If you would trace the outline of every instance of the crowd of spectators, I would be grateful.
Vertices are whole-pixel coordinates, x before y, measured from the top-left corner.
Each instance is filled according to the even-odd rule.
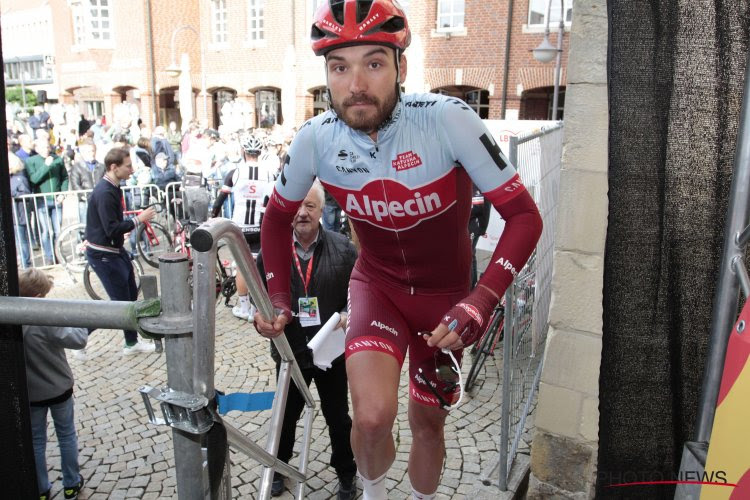
[[[55,264],[54,243],[60,232],[64,202],[69,198],[59,192],[91,190],[106,172],[102,161],[110,148],[127,146],[135,169],[126,185],[133,188],[154,185],[162,192],[171,183],[193,179],[216,193],[227,173],[236,167],[241,151],[239,139],[242,135],[251,134],[260,139],[265,146],[260,160],[269,170],[278,171],[293,134],[282,132],[279,126],[246,130],[213,129],[195,119],[180,126],[175,121],[151,129],[129,111],[117,113],[110,124],[105,116],[89,120],[80,115],[77,121],[69,118],[65,123],[55,122],[46,108],[39,106],[30,117],[8,119],[7,124],[8,149],[14,198],[27,194],[54,193],[47,197],[15,202],[14,216],[20,267]],[[138,188],[126,192],[127,209],[139,209],[149,201]],[[70,200],[77,200],[79,220],[84,222],[88,194],[80,192]],[[229,200],[224,215],[232,213]],[[34,250],[41,250],[39,258],[34,259]]]

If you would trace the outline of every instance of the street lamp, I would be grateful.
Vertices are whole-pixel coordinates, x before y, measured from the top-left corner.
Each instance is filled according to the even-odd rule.
[[[532,52],[535,59],[543,63],[547,63],[556,57],[556,62],[553,99],[552,112],[552,119],[556,121],[558,113],[558,101],[560,81],[562,45],[564,32],[564,16],[565,12],[564,5],[564,0],[560,0],[560,18],[557,42],[557,47],[554,47],[549,40],[550,31],[549,27],[550,19],[551,4],[553,0],[548,0],[544,40]]]
[[[172,77],[178,77],[181,73],[181,68],[177,65],[176,60],[175,44],[176,36],[181,30],[191,30],[198,38],[201,55],[201,90],[203,97],[204,117],[208,119],[207,104],[206,82],[205,67],[205,54],[204,45],[199,33],[196,29],[189,25],[184,25],[175,29],[172,34],[170,43],[171,51],[171,59],[170,63],[165,69],[166,73]]]

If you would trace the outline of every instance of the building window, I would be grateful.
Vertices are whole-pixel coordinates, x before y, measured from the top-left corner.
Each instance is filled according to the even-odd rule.
[[[464,0],[438,0],[437,32],[446,32],[460,30],[464,29],[464,24],[465,4]]]
[[[451,86],[434,89],[431,92],[461,99],[479,115],[483,119],[489,119],[489,91],[480,88],[465,86]]]
[[[313,116],[316,116],[328,110],[329,109],[328,102],[326,96],[326,87],[320,87],[313,90]]]
[[[103,101],[85,101],[86,110],[85,115],[87,119],[93,119],[102,117],[104,114],[104,105]]]
[[[487,90],[477,89],[465,93],[465,102],[483,119],[489,119],[489,93]]]
[[[110,0],[69,0],[72,12],[73,22],[74,45],[111,45],[113,39],[112,34],[111,21],[111,9]]]
[[[43,56],[32,56],[25,58],[19,58],[4,62],[4,73],[6,85],[17,85],[22,83],[31,85],[48,83],[52,83],[52,69],[44,64]]]
[[[212,42],[218,44],[223,44],[228,42],[228,25],[226,0],[212,0],[210,5],[211,9],[211,19]]]
[[[251,42],[256,42],[264,39],[264,24],[263,13],[265,0],[248,0],[249,4],[248,17],[248,40]]]
[[[256,127],[266,128],[270,128],[274,125],[281,122],[280,95],[280,91],[275,89],[258,90],[255,94],[255,100],[257,123]]]
[[[548,0],[530,0],[529,5],[528,26],[547,26],[547,12]],[[559,0],[552,0],[550,6],[550,24],[555,26],[559,24],[561,12],[560,11],[561,5]],[[564,18],[565,24],[569,26],[572,20],[572,6],[573,0],[563,0],[564,14]]]

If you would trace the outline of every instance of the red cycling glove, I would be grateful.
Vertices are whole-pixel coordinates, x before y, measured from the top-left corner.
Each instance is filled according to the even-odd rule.
[[[486,328],[492,313],[498,302],[498,300],[493,293],[483,286],[477,286],[468,296],[449,310],[444,316],[441,323],[447,326],[451,329],[451,324],[455,322],[454,330],[459,334],[461,340],[466,347],[476,342]]]

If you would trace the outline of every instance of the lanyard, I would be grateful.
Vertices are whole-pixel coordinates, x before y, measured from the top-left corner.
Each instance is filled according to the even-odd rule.
[[[305,291],[305,296],[308,297],[308,284],[310,283],[312,267],[313,267],[313,262],[314,252],[311,256],[307,266],[306,276],[303,276],[299,259],[293,242],[292,244],[292,251],[296,266],[298,272],[302,280]]]

